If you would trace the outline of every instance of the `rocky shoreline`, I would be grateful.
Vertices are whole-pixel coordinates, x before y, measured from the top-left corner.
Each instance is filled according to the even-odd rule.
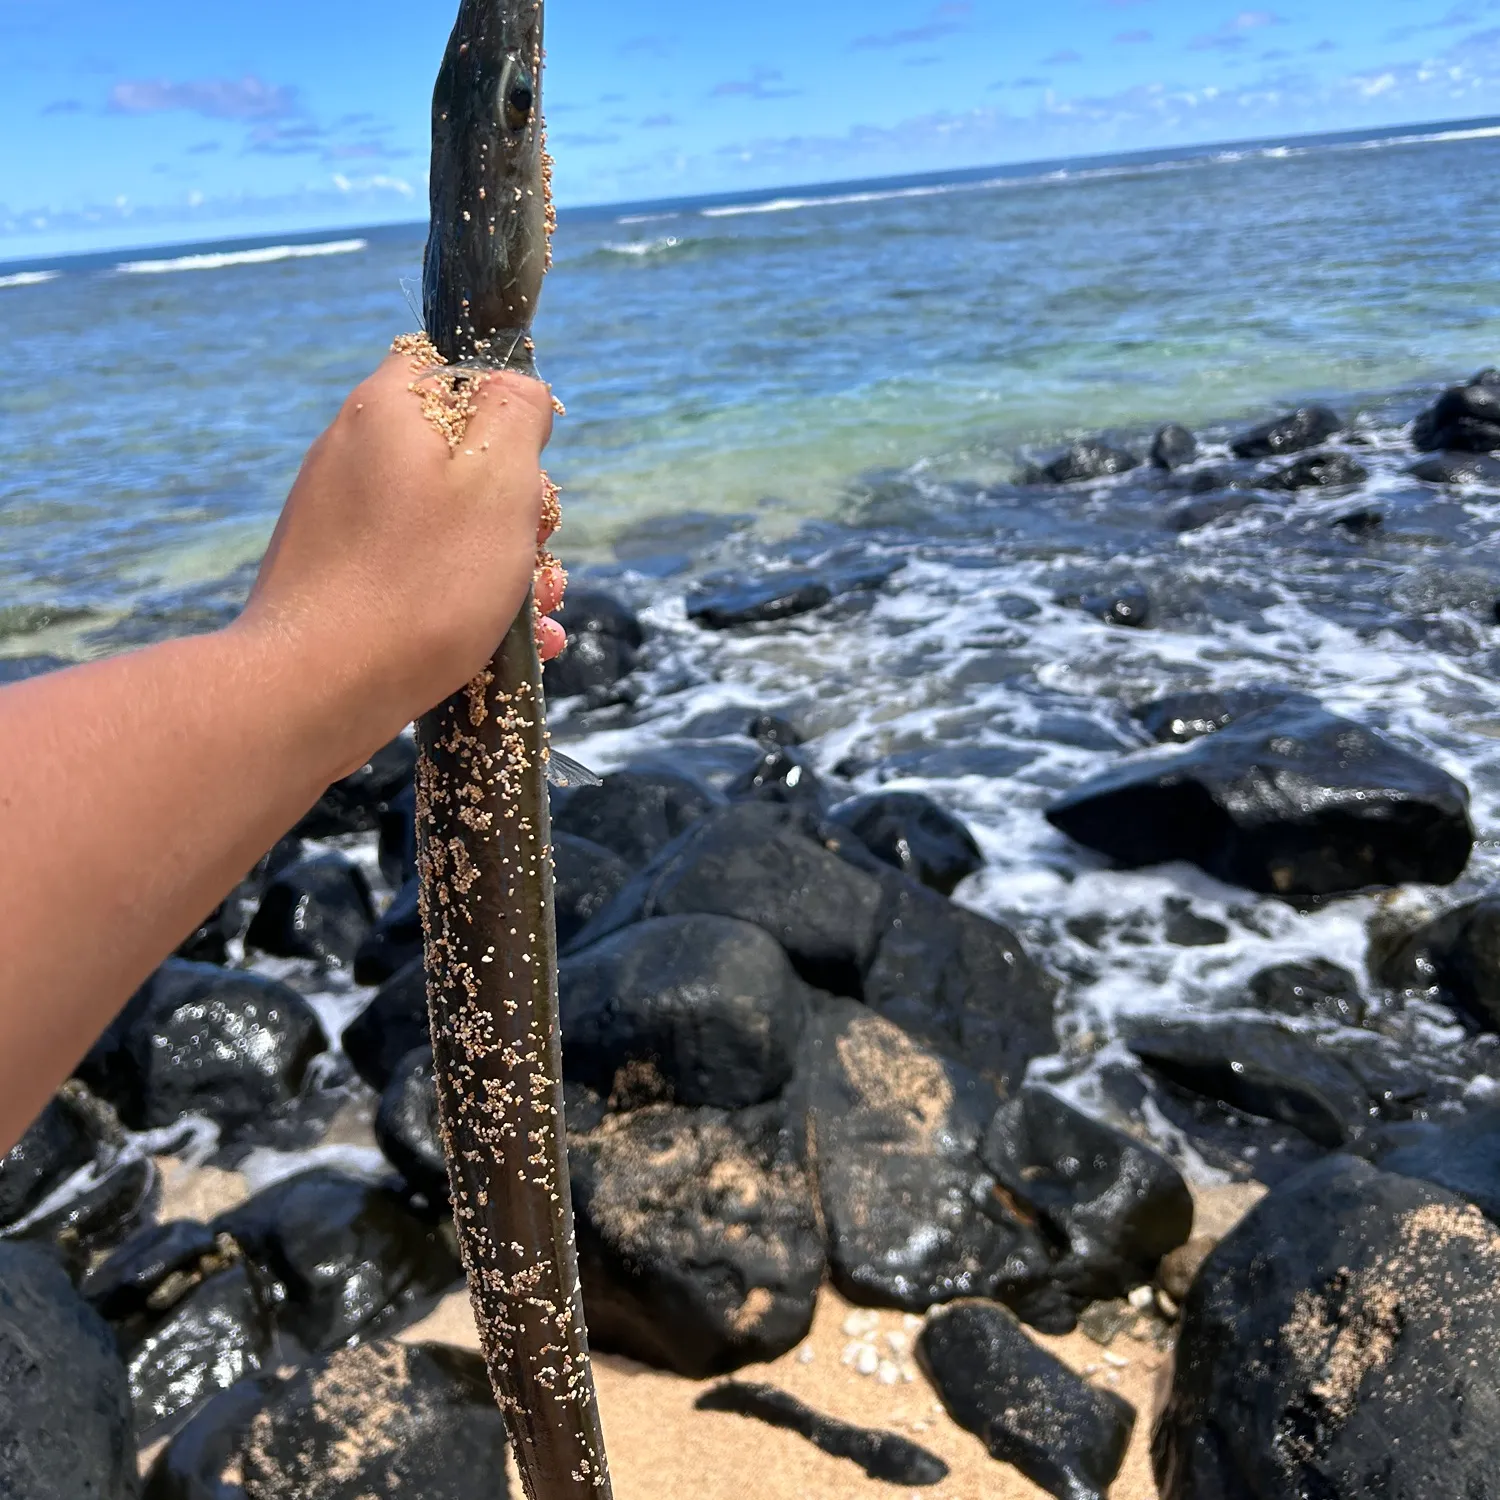
[[[601,785],[554,795],[570,1155],[585,1301],[610,1388],[646,1365],[695,1390],[739,1371],[749,1386],[673,1416],[687,1444],[711,1430],[818,1452],[820,1494],[913,1484],[936,1494],[1150,1495],[1173,1500],[1491,1493],[1500,1423],[1481,1371],[1497,1349],[1492,1277],[1500,1256],[1500,909],[1486,890],[1494,843],[1488,800],[1378,717],[1333,711],[1296,682],[1245,681],[1136,698],[1112,723],[1035,721],[1034,739],[1093,756],[1086,774],[1045,774],[1037,803],[1074,885],[1146,868],[1171,883],[1150,917],[1099,910],[1002,921],[973,896],[993,874],[997,837],[936,794],[956,780],[976,805],[1026,761],[1027,732],[892,738],[821,734],[815,702],[777,693],[763,662],[790,661],[819,622],[863,624],[894,652],[911,633],[900,600],[931,575],[938,540],[913,541],[893,519],[912,498],[876,478],[861,500],[863,544],[812,530],[765,567],[696,572],[637,553],[629,589],[602,574],[569,600],[570,654],[548,670],[560,733],[612,768]],[[0,1390],[28,1392],[0,1418],[0,1479],[37,1500],[315,1500],[413,1492],[456,1500],[494,1494],[505,1445],[475,1358],[421,1329],[459,1281],[436,1131],[415,903],[411,742],[399,739],[324,798],[132,1000],[0,1170]],[[1325,500],[1316,547],[1360,548],[1408,498],[1365,482],[1401,464],[1413,493],[1485,507],[1500,472],[1500,377],[1486,371],[1390,436],[1308,406],[1213,445],[1167,426],[1146,453],[1089,439],[1023,472],[999,501],[1010,515],[1153,505],[1160,534],[1186,537]],[[1094,999],[1112,953],[1214,954],[1231,929],[1327,915],[1362,924],[1361,963],[1315,954],[1215,971],[1223,994],[1195,1009],[1150,994],[1105,1016]],[[1181,628],[1181,603],[1133,577],[1059,576],[1045,605],[1018,591],[991,599],[1003,628],[961,670],[1020,674],[1022,633],[1041,619],[1084,620],[1122,661],[1134,642]],[[696,641],[724,653],[698,684],[745,661],[738,692],[684,714],[673,697]],[[1473,671],[1483,629],[1438,608],[1401,617]],[[1246,1217],[1203,1225],[1205,1193],[1238,1185]],[[1147,1351],[1164,1384],[1120,1396],[1120,1372]],[[838,1379],[798,1393],[797,1369],[827,1367],[839,1338]],[[879,1421],[880,1399],[919,1413]]]

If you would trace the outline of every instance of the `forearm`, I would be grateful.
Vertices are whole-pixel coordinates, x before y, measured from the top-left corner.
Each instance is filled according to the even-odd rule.
[[[6,859],[0,871],[0,1018],[7,1044],[0,1056],[0,1152],[7,1150],[130,994],[349,764],[400,726],[381,724],[378,696],[361,690],[359,661],[314,660],[293,635],[239,625],[217,634],[169,643],[0,691],[0,759],[6,767],[0,810]]]

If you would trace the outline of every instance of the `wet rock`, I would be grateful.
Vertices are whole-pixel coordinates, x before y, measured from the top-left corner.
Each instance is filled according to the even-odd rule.
[[[1231,443],[1231,451],[1241,459],[1264,459],[1317,447],[1340,430],[1343,424],[1337,415],[1325,406],[1314,405],[1302,408],[1248,430]]]
[[[168,1426],[179,1423],[216,1393],[261,1370],[273,1358],[274,1334],[271,1307],[243,1263],[218,1272],[193,1288],[146,1333],[125,1350],[138,1433],[145,1442]]]
[[[0,1241],[0,1493],[21,1500],[134,1500],[139,1493],[129,1383],[109,1327],[76,1292],[56,1259],[38,1247]]]
[[[1438,1189],[1341,1156],[1319,1163],[1264,1199],[1206,1261],[1184,1304],[1171,1397],[1154,1433],[1153,1458],[1163,1500],[1239,1500],[1247,1495],[1352,1500],[1376,1496],[1487,1495],[1500,1458],[1500,1394],[1483,1365],[1483,1352],[1500,1342],[1500,1306],[1494,1290],[1500,1267],[1500,1235],[1473,1207]]]
[[[829,814],[830,821],[848,829],[879,859],[947,897],[963,879],[983,867],[984,859],[975,840],[964,823],[925,794],[911,792],[887,791],[859,796],[838,804]]]
[[[1331,525],[1356,538],[1368,537],[1380,531],[1385,523],[1382,512],[1369,508],[1360,508],[1334,518]]]
[[[792,1116],[807,1132],[807,1154],[815,1166],[833,1281],[843,1294],[858,1303],[917,1311],[966,1295],[1004,1295],[1042,1327],[1066,1331],[1077,1312],[1049,1286],[1051,1261],[1039,1234],[999,1196],[976,1151],[996,1108],[997,1093],[979,1074],[926,1050],[897,1027],[852,1002],[828,999],[816,1005],[801,1051],[798,1074],[788,1095]]]
[[[35,654],[37,655],[0,657],[0,685],[8,684],[47,674],[74,664],[67,660],[53,655]]]
[[[362,986],[378,986],[421,956],[423,939],[419,907],[420,885],[414,878],[404,886],[361,941],[354,958],[353,972],[356,983]]]
[[[1219,731],[1237,720],[1267,708],[1289,704],[1313,706],[1316,700],[1293,690],[1270,686],[1254,686],[1240,689],[1178,693],[1150,702],[1134,710],[1134,717],[1153,738],[1164,743],[1185,743]]]
[[[375,830],[395,797],[412,784],[417,756],[415,742],[404,734],[377,751],[363,767],[328,788],[315,806],[297,825],[294,834],[304,838],[322,838]]]
[[[1412,442],[1420,450],[1429,452],[1443,449],[1474,453],[1500,452],[1500,371],[1489,369],[1479,373],[1466,385],[1448,388],[1428,411],[1419,416],[1413,426]]]
[[[779,716],[763,713],[755,716],[746,728],[747,735],[758,742],[778,745],[784,748],[793,748],[803,744],[804,737],[794,724]]]
[[[141,1500],[246,1500],[243,1488],[236,1480],[226,1479],[227,1471],[239,1469],[238,1458],[251,1424],[279,1383],[273,1375],[250,1376],[207,1400],[159,1453],[146,1478]]]
[[[1187,901],[1180,898],[1168,898],[1165,904],[1163,938],[1174,946],[1188,947],[1216,946],[1226,943],[1230,936],[1230,929],[1223,923],[1195,912]]]
[[[1076,599],[1077,606],[1107,624],[1143,629],[1151,623],[1151,601],[1145,586],[1132,582],[1127,582],[1116,586],[1104,586],[1086,591]],[[1061,602],[1073,603],[1072,598]]]
[[[1485,454],[1443,453],[1420,461],[1406,470],[1411,476],[1426,483],[1447,485],[1500,484],[1500,460]]]
[[[1198,444],[1193,432],[1178,424],[1168,424],[1158,429],[1153,441],[1150,456],[1153,466],[1163,470],[1171,471],[1193,462],[1198,455]]]
[[[1271,966],[1257,972],[1248,983],[1252,1002],[1263,1009],[1291,1016],[1330,1020],[1356,1028],[1363,1024],[1366,1009],[1357,978],[1347,970],[1327,960],[1315,959]]]
[[[378,859],[381,871],[388,884],[399,889],[416,877],[415,792],[409,786],[395,796],[379,818]]]
[[[547,698],[554,700],[599,693],[612,687],[634,670],[646,635],[637,615],[614,596],[595,590],[570,587],[560,617],[569,638],[564,654],[544,667],[544,687]]]
[[[1179,1306],[1185,1301],[1195,1279],[1203,1264],[1219,1243],[1219,1238],[1206,1235],[1196,1235],[1163,1258],[1155,1278],[1156,1285]]]
[[[442,1148],[431,1046],[421,1046],[409,1053],[399,1061],[381,1098],[374,1125],[376,1140],[386,1158],[400,1173],[413,1190],[422,1194],[429,1204],[440,1205],[449,1201],[449,1182]]]
[[[280,957],[313,959],[331,967],[350,966],[358,949],[374,925],[374,912],[368,884],[361,870],[345,856],[330,852],[304,859],[278,873],[268,885],[246,936],[247,946]]]
[[[1114,1393],[1091,1386],[1034,1343],[1001,1308],[980,1303],[966,1303],[931,1317],[918,1339],[918,1354],[954,1422],[981,1438],[994,1459],[1011,1464],[1058,1500],[1102,1500],[1120,1469],[1134,1425],[1135,1409]]]
[[[821,779],[798,751],[768,744],[758,760],[738,777],[729,781],[723,788],[731,800],[759,800],[804,808],[815,814],[822,812],[833,800]]]
[[[146,1311],[153,1294],[171,1275],[194,1271],[220,1247],[210,1226],[192,1220],[175,1220],[144,1227],[119,1246],[107,1259],[91,1269],[79,1285],[81,1293],[108,1321],[119,1322]]]
[[[1023,476],[1022,483],[1047,482],[1061,484],[1091,480],[1126,473],[1140,466],[1140,460],[1127,451],[1093,438],[1074,442],[1061,454],[1038,468],[1028,467]]]
[[[232,1139],[251,1139],[268,1113],[298,1097],[310,1060],[324,1049],[324,1035],[309,1004],[287,986],[259,975],[173,959],[164,964],[129,1002],[79,1068],[80,1076],[117,1108],[125,1124],[140,1130],[171,1124],[188,1111],[207,1115]]]
[[[15,1146],[0,1161],[0,1227],[13,1224],[35,1209],[52,1191],[95,1158],[95,1140],[84,1118],[63,1098],[53,1098]]]
[[[927,1486],[940,1483],[949,1476],[949,1467],[935,1455],[895,1433],[858,1427],[817,1412],[786,1392],[769,1385],[727,1381],[702,1394],[694,1404],[696,1410],[733,1413],[755,1418],[775,1427],[796,1432],[830,1455],[853,1461],[872,1479],[908,1486]]]
[[[229,958],[229,943],[243,933],[245,925],[245,904],[238,893],[219,905],[175,951],[175,956],[193,961],[225,965]]]
[[[1486,1031],[1500,1031],[1500,895],[1491,895],[1460,905],[1420,927],[1390,953],[1377,955],[1373,973],[1377,983],[1394,990],[1422,992],[1455,1010],[1470,1027]]]
[[[1449,884],[1464,871],[1473,843],[1466,788],[1459,781],[1365,728],[1314,706],[1286,704],[1235,721],[1179,755],[1139,757],[1093,779],[1056,803],[1046,816],[1062,832],[1131,869],[1184,860],[1231,884],[1282,896],[1323,896],[1412,882]]]
[[[442,1293],[459,1275],[457,1260],[435,1223],[416,1216],[398,1192],[319,1167],[273,1185],[212,1221],[215,1234],[228,1233],[255,1265],[284,1289],[277,1322],[310,1350],[328,1350],[357,1337],[366,1338]]]
[[[566,947],[628,882],[631,870],[625,861],[602,845],[573,834],[556,831],[552,840],[555,871],[554,896],[558,947]]]
[[[816,1297],[824,1272],[824,1251],[811,1185],[795,1158],[779,1104],[745,1111],[685,1110],[659,1106],[608,1119],[586,1136],[570,1132],[569,1153],[581,1279],[592,1343],[697,1380],[777,1357],[801,1342],[811,1325]]]
[[[376,1496],[420,1496],[422,1500],[506,1500],[505,1434],[481,1358],[471,1352],[439,1345],[406,1346],[385,1341],[337,1351],[319,1365],[297,1372],[278,1389],[252,1420],[240,1458],[246,1500],[362,1500]]]
[[[1500,1109],[1491,1104],[1457,1119],[1411,1122],[1387,1130],[1377,1161],[1382,1170],[1430,1182],[1476,1205],[1492,1222],[1500,1223]]]
[[[431,1044],[425,975],[420,955],[380,987],[365,1009],[348,1024],[341,1036],[341,1046],[361,1078],[379,1093],[384,1091],[398,1063],[414,1050]]]
[[[724,805],[724,798],[693,778],[661,770],[624,770],[604,777],[600,786],[581,787],[554,801],[553,829],[590,841],[614,853],[632,869],[640,868],[693,824]]]
[[[652,919],[631,926],[564,960],[560,975],[560,1011],[567,1075],[604,1093],[628,1093],[649,1074],[650,1092],[658,1101],[738,1109],[776,1096],[790,1077],[807,1010],[806,991],[779,944],[760,927],[730,918],[691,915]]]
[[[688,618],[703,627],[720,630],[787,619],[821,609],[836,599],[881,588],[898,570],[899,564],[873,562],[818,570],[793,570],[774,572],[751,578],[730,578],[707,580],[689,595],[686,602]]]
[[[1223,493],[1181,502],[1171,508],[1165,518],[1165,525],[1172,531],[1182,533],[1198,530],[1222,520],[1238,515],[1260,503],[1253,494],[1239,493]]]
[[[981,1143],[978,1156],[1004,1190],[1041,1220],[1049,1243],[1059,1248],[1051,1279],[1075,1301],[1079,1311],[1093,1301],[1123,1296],[1150,1280],[1162,1257],[1189,1239],[1193,1221],[1193,1199],[1182,1176],[1166,1158],[1122,1132],[1079,1111],[1048,1089],[1028,1084],[996,1113]]]
[[[36,1211],[16,1237],[50,1245],[64,1256],[75,1275],[80,1274],[94,1253],[114,1246],[134,1231],[149,1212],[159,1184],[159,1175],[153,1159],[138,1152],[104,1148],[85,1176],[70,1185],[70,1191],[45,1212]]]
[[[1293,491],[1309,488],[1334,488],[1358,485],[1369,479],[1369,471],[1348,454],[1335,451],[1308,454],[1269,475],[1264,481],[1265,488],[1278,491]]]
[[[1130,1049],[1152,1071],[1180,1089],[1249,1114],[1290,1124],[1320,1146],[1334,1150],[1359,1136],[1370,1122],[1371,1102],[1357,1075],[1327,1047],[1269,1021],[1214,1020],[1208,1021],[1159,1022],[1139,1028],[1127,1038]]]

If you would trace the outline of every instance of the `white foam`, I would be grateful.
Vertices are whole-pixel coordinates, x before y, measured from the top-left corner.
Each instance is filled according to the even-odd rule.
[[[634,258],[644,258],[668,252],[681,246],[684,242],[677,236],[665,236],[657,239],[619,243],[609,241],[602,247],[606,252]]]
[[[368,248],[368,241],[362,237],[307,245],[278,245],[243,251],[204,253],[168,259],[144,260],[122,263],[115,268],[117,274],[163,274],[181,271],[215,270],[233,266],[265,264],[288,260],[358,253]]]
[[[666,212],[619,216],[615,221],[619,226],[630,226],[655,222],[662,222],[674,220],[681,216],[676,210]]]
[[[62,273],[55,270],[38,271],[17,273],[0,277],[0,289],[38,285],[58,279]]]

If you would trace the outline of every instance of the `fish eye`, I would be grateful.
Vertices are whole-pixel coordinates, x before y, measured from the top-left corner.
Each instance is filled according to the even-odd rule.
[[[510,131],[518,133],[524,130],[531,121],[535,104],[535,95],[532,81],[526,68],[517,59],[509,58],[501,82],[499,104],[504,123]]]

